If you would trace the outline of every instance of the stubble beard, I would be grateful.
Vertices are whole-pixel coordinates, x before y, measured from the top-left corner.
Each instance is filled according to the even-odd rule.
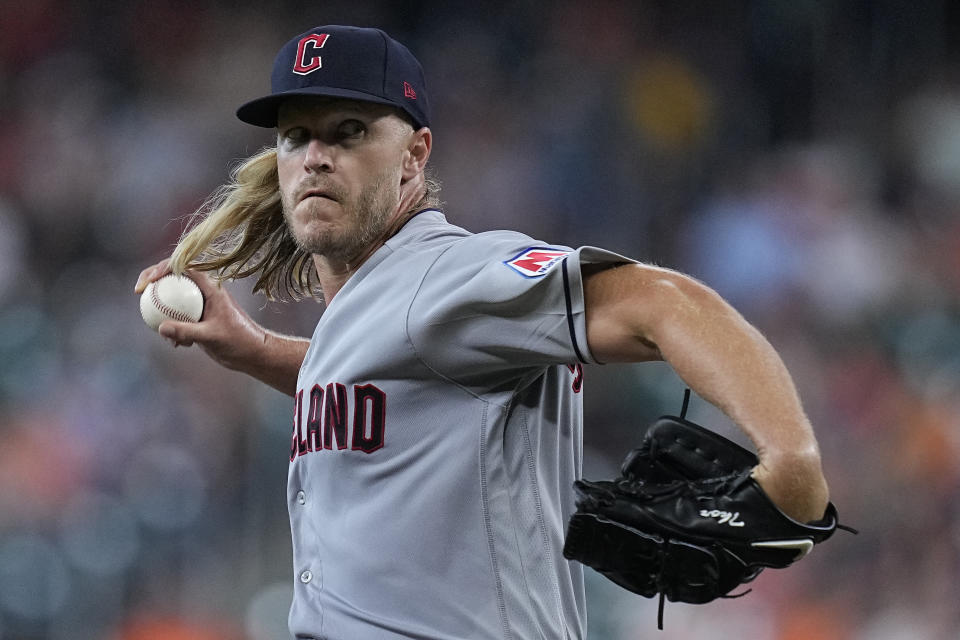
[[[287,226],[299,249],[309,254],[319,255],[332,259],[349,263],[364,252],[376,241],[384,235],[389,225],[393,207],[389,192],[385,187],[388,181],[387,175],[381,175],[378,179],[363,188],[353,204],[340,198],[339,203],[348,213],[347,223],[345,227],[333,228],[325,227],[315,231],[298,231],[292,223],[293,206],[285,193],[282,198],[283,210]]]

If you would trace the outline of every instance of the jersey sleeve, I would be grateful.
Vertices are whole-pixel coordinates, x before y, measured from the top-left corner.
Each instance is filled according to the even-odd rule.
[[[555,364],[596,363],[587,345],[582,270],[588,264],[616,265],[635,261],[595,247],[571,248],[540,243],[520,234],[504,232],[494,232],[469,237],[451,246],[436,259],[424,275],[409,310],[407,328],[411,343],[423,362],[442,375],[468,385],[480,384],[485,376],[501,376],[512,371],[521,376],[530,369]]]

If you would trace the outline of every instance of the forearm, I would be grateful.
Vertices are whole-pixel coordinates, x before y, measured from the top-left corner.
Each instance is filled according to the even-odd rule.
[[[800,520],[812,520],[820,517],[828,499],[827,488],[822,476],[820,456],[814,432],[803,410],[794,384],[782,360],[767,340],[736,311],[711,290],[693,281],[681,281],[673,295],[676,312],[664,316],[647,329],[645,337],[656,345],[662,356],[685,382],[707,401],[721,409],[750,437],[757,449],[760,464],[755,473],[770,495],[789,514]]]
[[[299,371],[309,345],[309,339],[284,335],[264,329],[260,348],[255,356],[238,365],[236,369],[290,396],[295,396]]]
[[[735,310],[709,289],[694,285],[676,292],[675,313],[661,318],[645,332],[646,338],[656,344],[662,356],[685,382],[703,398],[720,409],[745,431],[755,445],[761,458],[786,454],[819,455],[813,431],[804,413],[794,384],[782,360],[768,341]]]

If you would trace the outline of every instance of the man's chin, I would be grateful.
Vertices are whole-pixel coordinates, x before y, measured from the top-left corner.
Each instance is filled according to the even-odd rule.
[[[358,242],[356,235],[326,229],[322,231],[306,232],[297,236],[298,246],[304,251],[310,254],[324,256],[329,258],[347,261],[363,251],[362,242]]]
[[[312,234],[302,234],[297,237],[297,244],[301,249],[310,254],[327,255],[340,252],[342,244],[332,234],[326,233],[314,233]]]
[[[310,197],[300,202],[294,210],[294,217],[299,220],[301,224],[308,225],[316,221],[323,222],[330,222],[335,220],[343,215],[340,205],[335,201],[326,198],[318,197]]]
[[[306,208],[302,202],[292,216],[287,216],[288,226],[292,232],[299,248],[308,253],[346,262],[351,261],[366,251],[386,233],[387,221],[385,216],[374,216],[362,210],[357,216],[346,216],[338,215],[331,217],[324,215],[326,211],[314,207]]]

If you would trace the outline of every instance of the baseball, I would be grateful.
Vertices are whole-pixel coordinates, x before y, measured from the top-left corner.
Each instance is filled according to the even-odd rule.
[[[203,295],[198,285],[188,277],[170,273],[149,284],[141,295],[140,304],[141,314],[146,324],[156,331],[162,322],[169,319],[185,322],[196,322],[200,320],[203,310]]]

